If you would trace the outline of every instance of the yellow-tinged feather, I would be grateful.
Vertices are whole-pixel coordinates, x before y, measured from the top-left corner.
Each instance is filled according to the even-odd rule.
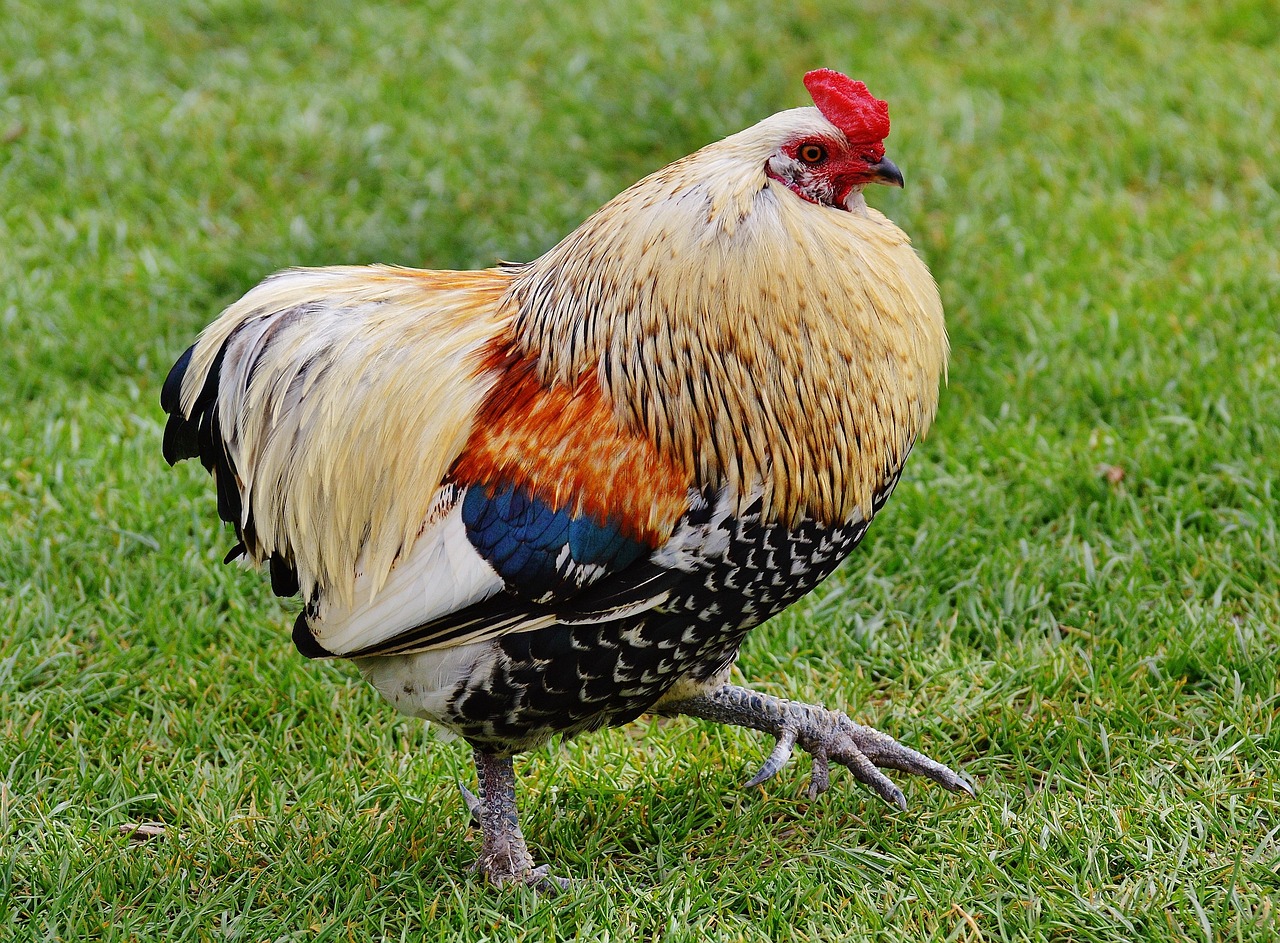
[[[377,266],[292,270],[267,280],[230,307],[201,335],[183,384],[183,410],[189,414],[219,351],[230,338],[218,401],[223,435],[238,473],[246,520],[251,514],[258,539],[247,549],[256,561],[279,551],[295,565],[304,599],[317,588],[348,606],[358,569],[368,576],[371,596],[377,593],[398,556],[416,541],[448,470],[469,438],[475,413],[497,376],[483,365],[483,355],[496,336],[510,331],[511,315],[501,301],[510,279],[501,272],[427,272]]]
[[[482,408],[495,418],[516,407],[501,396],[502,351],[530,358],[546,386],[580,389],[584,374],[594,373],[605,415],[652,442],[671,481],[728,486],[743,505],[762,490],[769,517],[793,524],[802,514],[830,523],[871,514],[873,498],[932,421],[948,353],[938,289],[903,232],[856,197],[847,211],[808,203],[764,174],[765,162],[782,142],[806,133],[839,134],[814,108],[786,111],[669,166],[623,192],[536,262],[483,272],[428,272],[380,266],[295,270],[268,279],[231,307],[202,334],[184,377],[181,408],[189,415],[224,344],[218,404],[223,439],[239,476],[250,557],[259,561],[279,552],[295,566],[304,598],[331,593],[327,603],[350,608],[357,579],[375,597],[395,565],[431,524],[440,486],[466,447]],[[528,468],[557,462],[575,430],[541,418],[546,433],[494,439]],[[676,509],[655,502],[649,516],[632,507],[630,517],[658,535],[669,531]],[[556,502],[625,501],[626,496],[563,494],[574,474],[553,479]]]
[[[643,430],[702,482],[727,481],[745,503],[751,486],[763,485],[771,516],[791,523],[804,513],[832,523],[859,510],[869,515],[873,496],[932,422],[948,350],[940,300],[932,278],[899,227],[858,201],[852,212],[808,203],[765,175],[765,162],[783,140],[805,133],[831,134],[834,130],[813,107],[781,113],[658,171],[618,196],[546,255],[515,273],[511,296],[519,307],[517,333],[525,350],[538,358],[544,380],[569,383],[585,370],[594,370],[620,421]]]

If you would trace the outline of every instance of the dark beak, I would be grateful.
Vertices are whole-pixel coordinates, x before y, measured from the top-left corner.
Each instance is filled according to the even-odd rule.
[[[903,176],[899,168],[889,159],[884,158],[869,168],[875,175],[875,180],[882,184],[902,188],[906,185]]]

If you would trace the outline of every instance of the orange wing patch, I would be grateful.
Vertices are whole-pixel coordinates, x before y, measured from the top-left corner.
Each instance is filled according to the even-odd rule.
[[[539,380],[536,361],[508,349],[493,352],[489,364],[504,374],[483,403],[466,447],[452,470],[451,477],[466,484],[514,485],[556,508],[569,507],[599,520],[616,520],[626,536],[654,546],[666,540],[686,508],[691,475],[658,449],[650,439],[619,424],[593,373],[583,374],[572,387],[558,384],[548,388]]]

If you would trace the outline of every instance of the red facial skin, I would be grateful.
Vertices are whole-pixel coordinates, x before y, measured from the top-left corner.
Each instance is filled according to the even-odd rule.
[[[784,144],[780,152],[766,163],[766,175],[780,182],[806,201],[843,210],[849,209],[846,202],[852,192],[875,182],[901,185],[901,176],[894,165],[884,159],[884,147],[882,142],[851,144],[846,141],[820,137],[806,137]]]

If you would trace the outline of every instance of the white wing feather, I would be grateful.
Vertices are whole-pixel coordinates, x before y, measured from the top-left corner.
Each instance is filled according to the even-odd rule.
[[[461,503],[451,493],[455,488],[442,489],[448,505],[439,516],[433,514],[411,551],[395,563],[377,593],[365,592],[370,579],[358,564],[353,606],[343,606],[328,596],[321,600],[314,616],[307,619],[317,643],[338,656],[366,649],[411,628],[488,598],[503,589],[503,582],[495,570],[478,554],[466,535],[461,516]]]
[[[432,565],[462,568],[446,537],[431,538],[419,549],[445,475],[469,438],[476,412],[497,377],[483,362],[494,340],[511,328],[504,298],[509,279],[503,272],[430,272],[381,266],[294,269],[269,278],[236,302],[202,333],[182,381],[181,407],[189,417],[221,352],[216,408],[224,444],[235,470],[242,509],[240,527],[254,532],[245,549],[256,563],[278,554],[294,567],[304,600],[327,603],[346,613],[332,621],[336,637],[355,639],[368,629],[374,613],[406,606],[400,589],[386,604],[375,602],[395,567],[407,581],[406,558],[414,558],[416,579],[424,579]],[[471,572],[468,592],[483,592],[484,579]],[[365,607],[356,607],[356,589],[365,597]]]

